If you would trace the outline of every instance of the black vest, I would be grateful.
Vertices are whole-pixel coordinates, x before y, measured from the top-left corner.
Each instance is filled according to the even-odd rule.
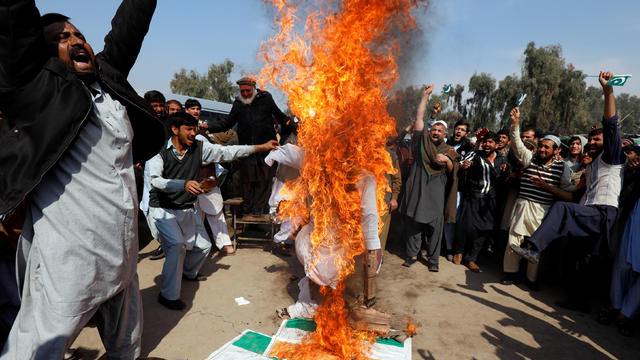
[[[197,179],[202,163],[202,150],[203,146],[201,141],[195,140],[193,145],[187,150],[183,158],[179,159],[171,148],[163,148],[159,154],[163,158],[164,165],[162,177],[166,179],[175,179],[188,181]],[[183,190],[175,192],[164,192],[152,187],[149,196],[149,206],[170,209],[183,209],[192,208],[198,197]]]

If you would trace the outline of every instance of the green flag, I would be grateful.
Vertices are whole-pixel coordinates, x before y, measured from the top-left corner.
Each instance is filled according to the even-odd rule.
[[[519,107],[527,96],[527,94],[523,92],[521,92],[518,96],[515,103],[517,107]],[[504,122],[504,123],[508,123],[510,120],[510,115]]]
[[[632,75],[630,74],[623,74],[621,75],[613,75],[606,84],[606,85],[615,86],[622,86],[627,82],[628,78],[632,77]],[[586,77],[592,77],[599,78],[599,75],[583,75]]]
[[[630,75],[624,74],[626,75],[616,75],[610,78],[610,79],[607,83],[607,85],[616,86],[623,86],[631,75]]]

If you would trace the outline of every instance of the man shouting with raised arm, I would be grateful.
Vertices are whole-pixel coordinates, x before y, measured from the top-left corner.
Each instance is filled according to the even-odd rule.
[[[0,213],[7,213],[24,199],[26,203],[26,219],[18,247],[17,262],[22,298],[21,308],[0,359],[60,359],[84,326],[92,319],[96,323],[109,359],[134,359],[139,355],[142,326],[142,311],[136,269],[138,248],[137,227],[137,198],[133,164],[146,160],[158,152],[165,140],[163,126],[143,99],[138,96],[126,79],[137,57],[156,5],[156,0],[124,0],[112,21],[112,29],[105,38],[104,50],[96,56],[81,32],[62,14],[47,14],[41,17],[33,0],[1,0],[0,5],[0,106],[8,117],[0,123]]]

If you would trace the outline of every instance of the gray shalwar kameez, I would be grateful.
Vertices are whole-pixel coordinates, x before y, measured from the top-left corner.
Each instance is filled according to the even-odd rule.
[[[446,172],[433,176],[429,179],[421,161],[420,145],[423,140],[423,132],[418,132],[413,135],[414,153],[414,159],[409,172],[401,202],[401,211],[407,218],[404,235],[406,242],[407,257],[416,257],[420,250],[422,243],[426,243],[430,265],[435,265],[439,264],[439,258],[444,220],[445,192],[447,180]]]
[[[90,86],[96,90],[92,112],[79,132],[75,140],[27,198],[27,213],[17,255],[19,282],[22,286],[22,305],[1,356],[2,360],[47,359],[60,359],[82,329],[94,315],[108,356],[112,359],[134,359],[139,356],[142,325],[142,308],[136,271],[138,249],[137,226],[137,197],[132,156],[133,131],[125,108],[95,83]]]

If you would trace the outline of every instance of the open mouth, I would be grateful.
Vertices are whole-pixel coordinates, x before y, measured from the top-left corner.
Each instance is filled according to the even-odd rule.
[[[71,60],[73,61],[74,65],[77,70],[87,70],[92,69],[93,65],[92,64],[92,60],[88,52],[84,49],[73,49],[71,55]]]

